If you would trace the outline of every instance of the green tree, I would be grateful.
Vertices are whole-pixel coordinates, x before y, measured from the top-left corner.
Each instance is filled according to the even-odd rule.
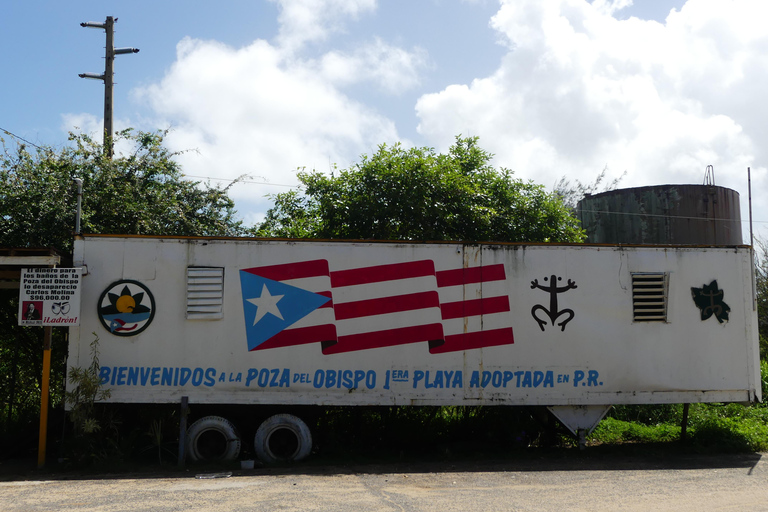
[[[149,133],[126,130],[117,135],[115,142],[132,148],[128,154],[111,159],[104,157],[101,146],[86,135],[70,135],[70,145],[60,149],[42,146],[31,153],[25,144],[17,144],[13,152],[4,144],[4,153],[0,165],[0,247],[53,247],[68,253],[71,249],[76,207],[75,177],[83,180],[83,213],[80,230],[85,233],[117,233],[121,234],[235,236],[246,232],[240,222],[235,220],[234,202],[228,197],[227,188],[212,187],[193,181],[184,180],[179,164],[173,159],[176,155],[163,146],[165,132]]]
[[[66,261],[72,250],[77,198],[75,177],[83,180],[83,208],[80,231],[88,233],[171,235],[236,236],[246,232],[240,222],[235,220],[234,204],[225,188],[214,187],[184,179],[174,153],[163,147],[164,132],[148,133],[127,130],[116,135],[115,143],[131,150],[112,159],[105,158],[101,145],[84,135],[70,135],[70,143],[63,148],[43,147],[30,148],[27,144],[3,142],[3,153],[0,157],[0,247],[51,247],[60,251]],[[35,441],[42,371],[42,329],[17,326],[16,317],[18,294],[16,290],[0,289],[0,445],[0,451],[28,448],[26,441]],[[51,395],[54,406],[63,402],[66,346],[63,329],[53,329]],[[21,440],[16,434],[30,438]]]
[[[592,194],[614,190],[618,187],[619,182],[628,174],[626,170],[620,176],[609,181],[605,182],[608,169],[606,165],[592,183],[583,183],[577,179],[571,181],[568,177],[564,176],[555,184],[553,191],[571,211],[575,211],[578,202],[586,196]]]
[[[253,233],[257,236],[287,238],[313,238],[320,231],[321,218],[315,201],[293,190],[273,196],[274,206],[268,210],[264,220]],[[299,173],[299,179],[303,181],[306,175],[305,173]]]
[[[381,145],[375,155],[361,157],[361,161],[350,168],[328,176],[315,171],[298,173],[305,193],[288,192],[274,196],[275,204],[255,233],[260,236],[306,237],[355,239],[426,240],[580,242],[584,236],[578,224],[558,197],[545,191],[542,186],[516,179],[508,169],[496,169],[489,164],[493,155],[480,148],[477,137],[458,138],[447,154],[439,154],[430,148],[403,148],[399,143],[393,146]]]
[[[760,355],[762,360],[768,361],[768,242],[761,239],[757,239],[754,248],[756,255],[755,277],[758,323],[758,327],[760,346]],[[763,400],[768,400],[764,395]]]

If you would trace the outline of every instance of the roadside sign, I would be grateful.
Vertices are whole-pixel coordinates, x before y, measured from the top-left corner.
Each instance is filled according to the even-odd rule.
[[[25,326],[64,326],[79,325],[80,319],[81,276],[82,268],[23,268],[21,272],[18,318],[18,324]]]

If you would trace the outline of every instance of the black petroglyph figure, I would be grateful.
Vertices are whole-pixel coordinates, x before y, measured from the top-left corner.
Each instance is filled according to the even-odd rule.
[[[567,286],[557,287],[555,282],[563,279],[553,274],[550,278],[545,277],[544,281],[550,280],[550,286],[543,286],[538,283],[538,279],[531,281],[531,289],[537,288],[550,293],[550,305],[548,309],[539,304],[532,307],[531,312],[532,315],[539,325],[542,331],[545,331],[546,320],[538,317],[536,311],[542,311],[548,318],[554,326],[556,321],[561,315],[567,315],[566,319],[556,325],[561,326],[561,331],[564,331],[566,325],[574,316],[574,311],[571,309],[558,310],[558,302],[557,295],[566,291],[577,288],[575,282],[568,278]]]

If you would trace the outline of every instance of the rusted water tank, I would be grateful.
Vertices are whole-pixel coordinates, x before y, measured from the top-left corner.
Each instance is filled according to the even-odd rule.
[[[712,185],[660,185],[616,190],[587,196],[577,204],[577,215],[587,233],[588,243],[711,245],[743,245],[741,225],[739,193],[734,190]]]

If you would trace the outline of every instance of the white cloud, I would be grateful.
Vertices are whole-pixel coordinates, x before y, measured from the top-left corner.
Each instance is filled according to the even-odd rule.
[[[629,6],[633,5],[633,0],[592,0],[592,6],[599,12],[605,14],[612,15],[616,12]]]
[[[63,114],[61,127],[62,131],[78,133],[84,134],[90,137],[96,142],[101,144],[103,140],[104,119],[87,113],[79,114]],[[117,140],[114,149],[115,154],[128,153],[133,150],[132,145],[123,140]],[[113,119],[113,131],[118,132],[130,128],[134,125],[126,119]]]
[[[173,126],[166,143],[174,150],[197,149],[179,156],[179,160],[187,174],[231,179],[243,175],[251,175],[255,180],[278,184],[296,184],[294,170],[303,166],[325,170],[333,163],[343,165],[384,141],[391,142],[398,139],[393,122],[343,94],[330,79],[317,71],[318,62],[298,60],[291,52],[259,40],[246,47],[235,49],[216,42],[185,39],[178,45],[177,60],[160,83],[152,85],[137,92],[140,98],[147,102],[159,118],[156,124]],[[254,185],[244,185],[233,188],[232,195],[241,210],[243,201],[256,202],[265,194],[284,190]],[[249,205],[264,211],[267,206],[265,199],[259,205]]]
[[[518,175],[551,186],[564,175],[590,182],[606,164],[617,176],[626,169],[628,173],[621,186],[638,186],[669,183],[702,183],[707,164],[714,164],[719,185],[739,189],[746,204],[745,181],[746,166],[752,165],[758,186],[767,184],[765,164],[768,150],[762,143],[768,136],[768,104],[761,100],[768,83],[768,28],[760,20],[767,19],[768,3],[758,0],[689,0],[679,12],[672,11],[664,24],[636,19],[618,20],[611,15],[628,4],[620,1],[550,0],[503,0],[491,23],[510,49],[494,74],[465,85],[454,85],[420,98],[415,109],[420,119],[419,132],[438,148],[445,149],[456,134],[479,135],[484,147],[497,154],[496,163],[514,169]],[[761,198],[762,207],[768,213],[768,204]]]
[[[428,60],[425,51],[418,48],[407,50],[375,37],[360,42],[351,50],[331,49],[324,51],[316,44],[343,30],[346,23],[376,10],[376,0],[271,0],[279,4],[279,32],[274,42],[259,40],[238,49],[217,42],[186,38],[177,45],[177,58],[160,82],[135,90],[134,96],[149,107],[155,117],[150,123],[154,126],[172,128],[165,142],[171,150],[185,151],[178,159],[187,175],[231,179],[246,175],[258,182],[267,182],[276,186],[249,184],[235,185],[230,193],[247,222],[255,222],[271,204],[263,195],[287,190],[277,185],[296,185],[295,170],[300,167],[325,171],[335,163],[344,168],[382,143],[392,143],[399,140],[394,122],[380,112],[352,98],[346,88],[359,85],[395,96],[418,85]]]
[[[103,118],[98,118],[92,114],[84,113],[79,114],[66,114],[62,115],[62,122],[61,129],[67,132],[72,131],[86,134],[93,137],[99,137],[98,141],[101,141],[101,134],[103,130]]]
[[[320,72],[331,82],[341,86],[366,81],[372,82],[385,92],[396,94],[412,88],[419,84],[420,78],[420,71],[427,66],[427,54],[423,49],[417,48],[410,52],[401,48],[390,45],[377,37],[372,43],[363,45],[351,54],[335,51],[328,52],[320,59]]]
[[[376,0],[272,0],[280,4],[279,34],[274,43],[258,40],[239,49],[216,42],[186,38],[177,45],[177,59],[160,82],[134,91],[135,96],[150,107],[155,116],[153,126],[172,127],[166,141],[169,148],[178,151],[191,150],[178,157],[187,175],[233,179],[247,174],[254,181],[283,185],[296,185],[295,170],[300,167],[325,171],[335,164],[345,167],[357,160],[360,154],[372,152],[380,143],[394,143],[399,139],[393,120],[349,96],[345,88],[361,84],[379,91],[396,95],[419,84],[421,71],[427,66],[427,54],[421,49],[406,50],[373,37],[347,52],[335,49],[318,54],[318,45],[311,47],[305,43],[322,41],[343,28],[345,23],[376,9]],[[233,186],[231,193],[247,222],[254,222],[271,204],[263,195],[286,190],[278,186],[245,184]]]
[[[279,45],[290,50],[294,51],[306,43],[311,42],[323,41],[332,33],[343,29],[344,23],[350,18],[355,18],[366,12],[371,12],[376,8],[377,0],[271,0],[280,6],[279,22],[281,27],[278,38]]]

